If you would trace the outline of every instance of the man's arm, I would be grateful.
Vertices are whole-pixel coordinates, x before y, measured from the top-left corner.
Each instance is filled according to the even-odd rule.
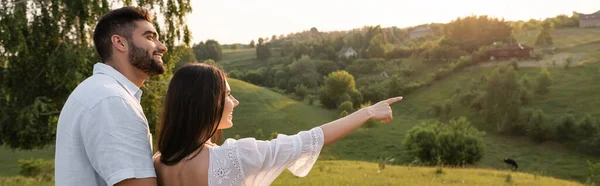
[[[136,109],[132,103],[120,97],[108,97],[96,104],[89,111],[89,116],[83,127],[82,135],[85,149],[89,159],[94,169],[108,185],[117,185],[130,183],[122,181],[130,179],[134,185],[146,185],[142,183],[150,182],[155,186],[156,184],[156,175],[152,158],[152,153],[147,123],[145,121],[143,114]]]

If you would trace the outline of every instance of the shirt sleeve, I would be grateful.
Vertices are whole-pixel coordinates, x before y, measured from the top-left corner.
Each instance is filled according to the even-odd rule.
[[[316,127],[308,131],[303,131],[290,136],[279,134],[276,139],[269,141],[262,141],[251,138],[242,139],[237,142],[237,146],[239,153],[240,164],[245,177],[244,182],[248,185],[268,185],[274,181],[282,172],[286,167],[293,174],[300,177],[305,177],[312,168],[318,157],[323,146],[323,132],[320,127]]]
[[[123,180],[131,178],[141,178],[156,177],[155,171],[153,165],[151,145],[151,138],[145,116],[134,108],[136,103],[131,103],[123,98],[117,97],[109,97],[96,104],[90,109],[88,118],[81,131],[85,150],[92,165],[95,170],[106,183],[111,186]]]

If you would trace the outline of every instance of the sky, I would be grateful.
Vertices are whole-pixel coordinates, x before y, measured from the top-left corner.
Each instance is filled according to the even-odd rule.
[[[241,43],[248,44],[251,40],[263,37],[300,32],[315,27],[320,31],[348,30],[365,26],[371,26],[380,25],[384,27],[396,26],[400,28],[430,23],[447,23],[457,18],[472,15],[485,15],[512,20],[543,19],[561,14],[571,15],[573,11],[589,14],[600,10],[600,0],[411,0],[407,1],[399,0],[293,0],[192,0],[192,11],[187,17],[187,23],[192,33],[192,44],[209,39],[214,39],[223,44]]]

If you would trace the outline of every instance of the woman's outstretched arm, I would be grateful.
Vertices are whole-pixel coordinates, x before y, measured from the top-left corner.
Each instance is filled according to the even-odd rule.
[[[392,120],[392,111],[390,105],[403,99],[400,97],[396,97],[394,98],[390,98],[386,100],[381,101],[371,106],[363,108],[347,116],[328,123],[320,126],[323,132],[324,136],[324,145],[329,145],[340,139],[354,130],[358,128],[368,120],[380,120],[385,123]]]

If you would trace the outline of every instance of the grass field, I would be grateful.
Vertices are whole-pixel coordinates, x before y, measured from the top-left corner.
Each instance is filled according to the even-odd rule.
[[[500,185],[546,186],[561,185],[561,186],[576,185],[582,185],[579,183],[556,179],[533,174],[495,170],[491,170],[467,168],[442,168],[439,174],[437,168],[427,167],[391,166],[386,166],[384,170],[379,170],[378,165],[374,163],[370,163],[350,161],[321,161],[316,163],[311,172],[304,178],[298,178],[292,175],[289,171],[285,171],[272,185],[360,185],[377,185],[412,186],[416,185],[441,186]]]
[[[562,29],[556,29],[552,31],[552,36],[555,47],[562,48],[567,48],[585,44],[596,41],[600,41],[600,28],[584,28],[586,29],[578,28],[564,28]],[[532,46],[534,46],[537,35],[539,31],[529,31],[517,35],[516,37],[519,42]]]

